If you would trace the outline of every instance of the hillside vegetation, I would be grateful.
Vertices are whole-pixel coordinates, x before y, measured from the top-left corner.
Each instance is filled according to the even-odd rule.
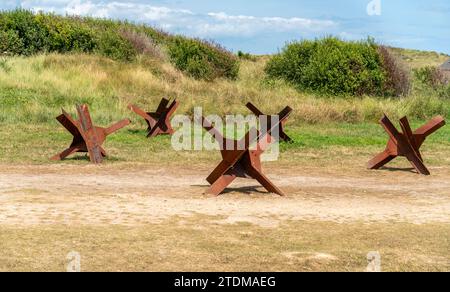
[[[92,53],[116,60],[129,62],[135,60],[138,55],[145,55],[162,60],[168,58],[179,69],[196,78],[212,80],[221,77],[234,79],[237,75],[238,67],[238,61],[236,57],[218,45],[213,43],[200,40],[194,40],[179,36],[173,36],[156,29],[143,25],[136,25],[126,22],[84,17],[64,17],[52,14],[34,13],[24,10],[15,10],[13,11],[0,13],[0,52],[10,55],[22,55],[29,56],[37,53],[50,52],[66,53],[70,52],[85,53]]]
[[[264,69],[268,58],[261,58],[256,62],[243,60],[238,79],[234,81],[222,79],[211,82],[191,78],[180,72],[173,65],[141,57],[135,63],[125,63],[94,55],[72,54],[48,54],[29,57],[9,57],[4,60],[3,67],[0,71],[0,122],[5,123],[30,122],[41,123],[53,122],[61,107],[73,111],[75,103],[88,103],[93,109],[94,116],[102,122],[108,122],[131,114],[126,107],[127,103],[133,102],[150,109],[156,106],[160,98],[165,96],[179,99],[182,103],[178,113],[191,114],[196,106],[202,107],[206,113],[216,113],[222,115],[233,113],[248,113],[244,106],[247,101],[252,101],[268,112],[275,112],[289,104],[295,109],[291,122],[306,122],[311,123],[337,121],[344,122],[377,121],[384,111],[396,118],[405,114],[417,119],[424,119],[437,114],[449,115],[450,103],[448,98],[438,96],[431,88],[417,84],[413,94],[402,98],[381,98],[366,96],[355,98],[324,96],[302,93],[283,81],[264,79]]]
[[[91,105],[93,118],[99,123],[108,123],[124,117],[132,116],[126,107],[129,102],[136,103],[150,110],[155,107],[162,97],[178,98],[182,103],[177,113],[192,114],[194,107],[202,107],[206,114],[216,114],[249,113],[244,106],[247,101],[252,101],[268,113],[275,113],[287,104],[295,109],[290,124],[308,123],[377,121],[385,111],[394,118],[407,115],[416,120],[423,120],[437,114],[450,116],[450,88],[446,80],[437,80],[433,72],[435,66],[449,57],[441,54],[384,48],[396,62],[402,62],[409,81],[408,93],[392,94],[376,90],[378,84],[385,89],[388,80],[386,70],[378,63],[381,55],[373,50],[374,42],[347,43],[331,38],[316,42],[331,43],[333,47],[354,48],[357,54],[363,45],[366,59],[356,58],[349,52],[348,60],[373,63],[373,67],[362,70],[360,74],[352,75],[353,71],[329,70],[338,58],[324,49],[316,57],[318,66],[325,66],[322,73],[314,71],[315,66],[297,67],[305,71],[303,75],[295,75],[301,85],[316,83],[323,89],[318,92],[304,86],[296,86],[292,81],[277,77],[272,71],[275,66],[281,77],[284,71],[296,71],[296,64],[284,61],[277,64],[283,56],[253,56],[240,52],[237,57],[217,44],[167,34],[150,27],[122,22],[89,18],[67,17],[16,10],[0,13],[0,49],[5,53],[0,59],[0,122],[9,124],[24,123],[56,123],[55,118],[60,112],[61,106],[74,114],[74,104],[85,103]],[[294,49],[315,42],[307,42],[294,45]],[[343,79],[336,73],[342,73]]]

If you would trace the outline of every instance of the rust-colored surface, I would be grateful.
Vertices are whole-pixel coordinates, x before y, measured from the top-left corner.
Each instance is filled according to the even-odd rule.
[[[292,142],[292,139],[285,133],[284,129],[286,121],[287,120],[284,120],[280,123],[279,128],[279,136],[281,141],[290,142]],[[263,113],[254,105],[250,102],[249,101],[246,105],[247,108],[255,115],[259,117],[264,116],[268,116]],[[279,115],[281,114],[280,112]]]
[[[439,116],[434,118],[429,122],[415,131],[412,131],[408,120],[405,116],[399,121],[403,132],[399,132],[386,115],[379,121],[390,137],[386,149],[371,160],[368,164],[368,169],[379,169],[397,157],[402,156],[407,158],[418,173],[425,175],[430,175],[430,172],[424,164],[420,149],[427,137],[432,134],[445,125],[445,121],[443,117]]]
[[[261,156],[274,140],[270,133],[278,131],[281,123],[286,120],[292,111],[288,106],[280,113],[278,122],[273,124],[269,120],[266,132],[260,132],[255,129],[250,130],[240,141],[226,138],[206,119],[203,116],[201,121],[203,128],[209,132],[222,146],[221,149],[222,161],[206,179],[212,185],[207,192],[216,196],[221,194],[237,177],[244,178],[251,178],[256,180],[268,191],[283,196],[283,192],[277,187],[263,174],[261,164]],[[231,145],[234,147],[226,147],[226,145]],[[257,134],[252,137],[252,132]],[[255,147],[249,148],[253,145],[257,145]]]
[[[154,137],[161,135],[172,135],[174,132],[170,121],[171,117],[179,106],[179,102],[175,99],[172,103],[167,99],[163,98],[160,103],[156,111],[157,112],[146,112],[140,108],[134,105],[129,104],[128,108],[143,118],[144,118],[148,125],[147,133],[148,132],[147,138]]]
[[[72,142],[69,148],[51,158],[53,160],[61,160],[77,152],[89,152],[89,157],[91,162],[96,164],[101,163],[106,155],[106,151],[101,147],[107,136],[130,124],[130,120],[126,119],[115,124],[108,128],[97,127],[93,125],[87,105],[78,105],[77,109],[79,120],[74,120],[63,108],[62,111],[64,113],[56,118],[74,137]]]

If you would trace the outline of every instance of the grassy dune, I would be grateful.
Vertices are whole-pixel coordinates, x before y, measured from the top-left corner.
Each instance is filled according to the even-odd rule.
[[[445,54],[441,54],[434,52],[430,52],[422,51],[407,49],[392,48],[393,53],[397,56],[413,69],[428,66],[435,66],[437,67],[441,65],[450,58],[450,56]]]
[[[65,55],[51,54],[31,57],[15,57],[3,58],[0,74],[0,121],[5,124],[29,123],[52,124],[61,107],[73,113],[75,103],[89,103],[95,121],[106,123],[131,115],[126,106],[130,102],[136,103],[150,109],[155,107],[161,97],[176,97],[182,102],[178,113],[191,114],[196,106],[202,107],[205,113],[222,115],[238,113],[248,113],[244,105],[249,100],[254,102],[267,112],[274,112],[289,104],[295,109],[291,120],[292,124],[336,122],[375,122],[385,112],[395,118],[406,114],[416,120],[421,120],[437,114],[450,115],[450,101],[440,98],[431,92],[414,89],[411,95],[403,98],[345,97],[317,96],[300,92],[281,81],[267,80],[263,69],[269,57],[259,57],[256,62],[242,61],[238,81],[218,80],[213,82],[201,81],[188,77],[177,70],[168,62],[144,57],[133,63],[124,63],[93,55]],[[423,54],[416,58],[416,53],[405,52],[405,58],[409,58],[412,67],[423,62]],[[436,56],[432,53],[428,53],[431,61]]]

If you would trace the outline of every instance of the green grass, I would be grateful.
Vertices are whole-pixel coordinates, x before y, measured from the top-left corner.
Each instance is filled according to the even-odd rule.
[[[380,125],[375,123],[361,123],[357,124],[341,123],[334,123],[325,125],[305,125],[302,127],[291,131],[287,130],[292,136],[294,143],[290,144],[283,143],[283,148],[287,150],[301,148],[326,148],[331,146],[354,147],[386,146],[387,135]],[[450,142],[450,128],[446,126],[427,139],[428,144],[437,144],[442,143],[446,144]],[[419,122],[415,122],[410,125],[414,128],[420,127],[423,123]]]
[[[367,158],[379,151],[383,150],[387,140],[387,135],[379,124],[371,123],[352,124],[344,123],[335,123],[333,124],[323,124],[295,126],[287,126],[287,133],[293,138],[294,143],[281,143],[282,160],[291,161],[290,156],[295,155],[297,160],[316,159],[304,154],[309,153],[315,153],[321,157],[323,163],[329,163],[333,161],[333,156],[340,152],[344,161],[354,159],[354,155]],[[72,136],[60,125],[55,121],[49,125],[29,125],[25,124],[5,125],[0,128],[0,136],[5,143],[0,143],[0,163],[42,164],[53,163],[79,163],[84,164],[89,163],[84,154],[77,154],[64,162],[50,162],[49,158],[65,149],[70,144]],[[183,151],[179,152],[172,149],[170,136],[161,136],[147,140],[145,127],[141,121],[108,137],[105,146],[109,156],[105,163],[131,163],[135,162],[146,163],[205,163],[219,158],[219,151]],[[428,138],[423,148],[427,159],[432,164],[450,164],[450,126],[446,126]],[[422,124],[416,122],[412,126],[417,127]],[[444,155],[449,158],[438,158]]]

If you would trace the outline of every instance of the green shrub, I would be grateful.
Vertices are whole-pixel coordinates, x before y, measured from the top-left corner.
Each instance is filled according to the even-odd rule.
[[[253,61],[253,62],[257,61],[257,58],[249,53],[245,53],[245,52],[239,50],[237,54],[238,58],[242,60]]]
[[[198,79],[213,80],[217,78],[222,78],[234,79],[238,77],[239,65],[237,58],[232,54],[216,44],[194,39],[189,39],[179,36],[173,38],[170,42],[168,50],[169,56],[172,61],[177,68],[185,72],[191,76]]]
[[[443,98],[450,99],[450,78],[443,71],[436,67],[430,66],[420,68],[412,70],[415,78],[422,87],[422,90],[427,91],[431,91],[431,93],[434,93]]]
[[[15,31],[21,40],[23,45],[21,54],[26,55],[31,55],[43,51],[48,51],[49,47],[48,40],[48,31],[42,26],[38,22],[35,15],[31,12],[26,10],[20,9],[8,12],[3,12],[0,16],[0,22],[1,30],[6,30]]]
[[[303,41],[299,43],[292,43],[287,45],[280,54],[274,56],[269,62],[266,67],[266,73],[271,77],[276,78],[280,78],[297,85],[299,87],[305,87],[305,89],[309,88],[308,84],[306,84],[306,70],[309,65],[311,59],[318,44],[316,42],[308,41]]]
[[[266,68],[266,72],[270,77],[283,79],[293,84],[301,90],[314,91],[322,94],[341,95],[397,95],[399,91],[393,89],[386,82],[391,72],[386,70],[383,65],[383,59],[378,50],[378,46],[371,40],[356,42],[347,42],[331,36],[323,39],[311,41],[307,40],[288,44],[281,53],[273,57],[269,62]]]
[[[95,51],[102,55],[116,60],[128,61],[132,61],[136,55],[136,51],[131,43],[125,39],[120,35],[117,32],[107,31],[99,35],[97,42],[98,42],[97,47]]]
[[[13,55],[19,55],[22,53],[23,49],[23,43],[21,39],[17,33],[15,31],[11,30],[6,30],[8,31],[0,31],[0,54]]]
[[[447,99],[450,99],[450,84],[446,85],[448,86],[443,87],[441,91],[438,93],[440,97]]]
[[[446,77],[442,71],[439,68],[431,66],[427,66],[427,67],[418,68],[413,70],[414,76],[418,81],[424,85],[434,88],[437,88],[445,85],[449,82],[448,81]]]
[[[96,45],[93,31],[88,27],[82,24],[81,22],[53,15],[39,14],[36,17],[38,23],[48,31],[48,45],[49,51],[54,51],[62,53],[74,51],[79,52],[92,52]]]

